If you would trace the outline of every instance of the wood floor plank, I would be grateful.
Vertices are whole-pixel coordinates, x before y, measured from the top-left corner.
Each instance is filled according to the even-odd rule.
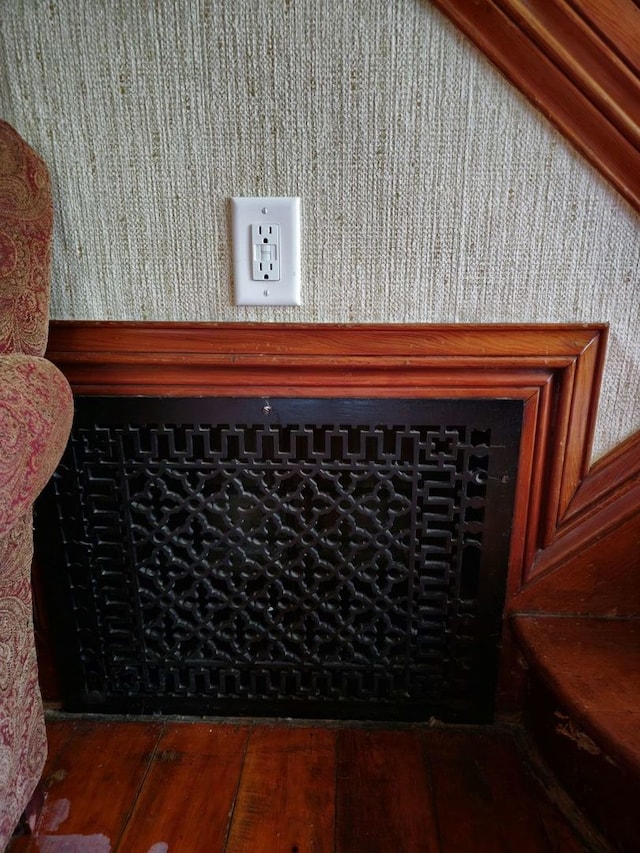
[[[139,722],[122,723],[79,721],[74,724],[73,735],[64,745],[51,771],[44,781],[47,789],[47,800],[35,832],[35,849],[48,849],[63,850],[80,850],[92,853],[108,853],[115,848],[136,798],[164,725]]]
[[[191,853],[222,853],[240,777],[249,730],[248,726],[214,725],[207,723],[175,723],[167,726],[161,738],[141,791],[118,848],[123,853],[146,853],[150,850],[166,849]]]
[[[255,728],[250,736],[226,853],[331,853],[334,849],[336,750],[336,734],[333,730],[310,727],[275,726]]]
[[[526,775],[512,738],[497,732],[484,733],[477,729],[435,729],[424,734],[431,771],[442,849],[447,853],[472,850],[476,853],[547,853],[556,850],[576,852],[584,849],[576,839],[576,847],[570,847],[571,833],[568,829],[564,847],[558,847],[559,837],[550,837],[551,822],[544,819],[537,807],[537,793]]]
[[[338,733],[337,773],[336,853],[353,853],[360,850],[369,853],[429,853],[440,850],[428,768],[425,763],[421,734],[414,730],[383,731],[353,728],[342,730]]]
[[[13,840],[8,853],[240,853],[388,853],[516,851],[520,853],[576,853],[603,848],[583,843],[558,808],[550,801],[549,792],[535,783],[510,731],[491,728],[445,727],[441,729],[366,730],[355,726],[325,728],[290,725],[211,725],[207,723],[157,724],[76,720],[56,722],[51,731],[51,756],[47,764],[48,804],[33,838]],[[226,845],[223,833],[232,812]],[[239,777],[234,807],[232,797]]]
[[[47,756],[42,775],[42,785],[45,790],[45,797],[47,795],[45,782],[50,786],[55,778],[55,768],[63,749],[75,732],[75,721],[67,719],[56,719],[46,721],[47,739]],[[9,848],[9,853],[32,853],[37,850],[35,838],[31,835],[22,835],[13,839]]]
[[[54,769],[59,759],[61,754],[68,742],[73,736],[75,732],[75,725],[76,721],[66,718],[55,718],[46,720],[46,726],[48,750],[47,758],[43,774],[43,779],[47,779]]]

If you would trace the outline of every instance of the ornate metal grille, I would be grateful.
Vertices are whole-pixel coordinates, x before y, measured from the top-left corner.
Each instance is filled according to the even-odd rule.
[[[79,397],[76,420],[68,449],[44,501],[59,521],[38,539],[56,552],[51,591],[62,630],[68,707],[94,710],[214,713],[231,712],[410,718],[432,714],[450,720],[484,720],[491,714],[522,407],[514,401],[335,400],[311,399],[184,399]]]

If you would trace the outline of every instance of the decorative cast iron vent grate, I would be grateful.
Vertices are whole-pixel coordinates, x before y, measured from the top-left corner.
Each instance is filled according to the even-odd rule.
[[[70,444],[43,503],[48,504],[41,517],[56,515],[58,522],[38,538],[56,549],[51,589],[59,622],[67,707],[86,710],[203,713],[262,713],[407,719],[435,715],[447,720],[476,721],[491,717],[522,411],[521,402],[485,400],[307,399],[163,398],[77,398],[76,418]]]

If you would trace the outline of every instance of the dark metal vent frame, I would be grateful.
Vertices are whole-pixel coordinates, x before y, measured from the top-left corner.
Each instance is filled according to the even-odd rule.
[[[199,713],[292,713],[297,715],[480,720],[491,716],[523,404],[515,401],[359,399],[120,398],[78,397],[77,414],[69,447],[41,507],[60,521],[37,538],[55,547],[55,565],[50,592],[62,627],[66,707],[91,710]]]

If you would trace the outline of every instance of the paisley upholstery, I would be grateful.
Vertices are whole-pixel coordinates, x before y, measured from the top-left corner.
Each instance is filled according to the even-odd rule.
[[[0,537],[8,532],[19,518],[27,512],[53,472],[66,445],[71,424],[72,402],[68,383],[54,365],[42,358],[14,354],[0,357],[0,429],[1,442],[0,467],[0,492],[4,497],[0,502]],[[27,435],[30,442],[24,442]]]
[[[0,162],[2,166],[0,174],[0,353],[19,352],[42,356],[45,352],[48,325],[50,274],[50,239],[53,217],[50,182],[46,166],[7,123],[0,121]]]
[[[35,652],[31,596],[32,526],[32,504],[58,463],[69,435],[73,406],[69,385],[55,366],[41,357],[46,348],[49,294],[49,264],[52,215],[50,184],[45,165],[10,126],[0,121],[0,851],[4,849],[38,783],[46,756],[46,739]]]

